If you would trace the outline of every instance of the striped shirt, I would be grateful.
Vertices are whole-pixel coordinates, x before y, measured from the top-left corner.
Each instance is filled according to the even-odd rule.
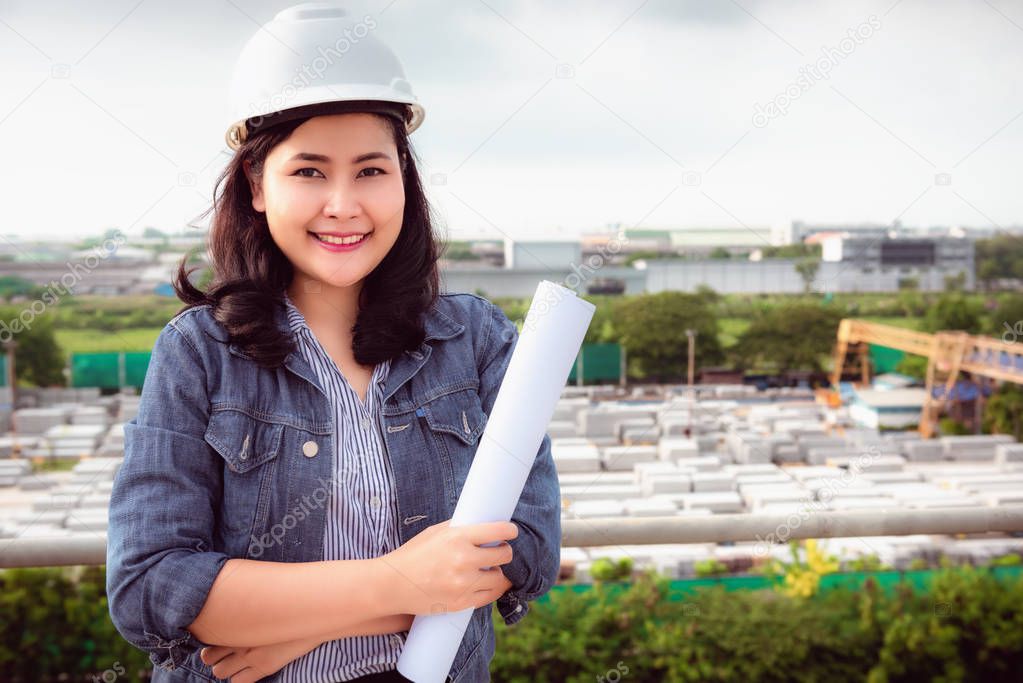
[[[380,427],[382,388],[390,367],[389,360],[375,365],[364,404],[309,328],[304,317],[285,295],[289,323],[299,351],[312,368],[334,407],[337,449],[334,460],[334,489],[331,493],[324,538],[324,560],[370,559],[394,550],[400,545],[397,522],[398,512],[393,476]],[[334,683],[396,668],[406,633],[351,637],[327,642],[282,668],[279,680],[283,683]]]

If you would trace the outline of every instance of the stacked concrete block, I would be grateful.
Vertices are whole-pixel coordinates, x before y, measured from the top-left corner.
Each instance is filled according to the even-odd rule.
[[[597,473],[591,472],[587,472],[567,473],[559,474],[559,481],[562,486],[588,486],[596,484],[605,485],[624,485],[635,484],[635,475],[630,472],[608,472],[602,471]]]
[[[902,449],[907,458],[910,462],[937,462],[943,460],[944,456],[944,449],[942,444],[937,440],[915,440],[902,443]]]
[[[710,492],[733,491],[736,489],[735,475],[729,473],[728,472],[696,472],[691,475],[692,489],[695,492]]]
[[[799,444],[800,454],[804,462],[810,465],[825,465],[829,459],[833,458],[852,457],[856,457],[859,453],[847,445],[811,445]]]
[[[99,406],[81,406],[72,410],[69,420],[71,425],[93,425],[106,426],[110,424],[111,418],[109,413],[106,408]]]
[[[649,496],[651,497],[626,499],[624,502],[626,514],[633,517],[666,516],[674,516],[678,508],[674,501],[666,496],[662,495]]]
[[[885,497],[863,497],[855,496],[853,497],[837,497],[828,502],[832,510],[839,511],[846,511],[895,509],[897,505],[893,499]]]
[[[136,396],[120,395],[119,400],[117,418],[119,422],[129,422],[137,416],[139,407],[140,398]]]
[[[634,445],[651,444],[656,445],[660,435],[660,427],[654,422],[652,418],[638,418],[623,421],[618,424],[619,438],[621,442],[627,445]]]
[[[124,423],[113,424],[104,437],[96,453],[96,457],[123,457],[124,453]]]
[[[93,455],[103,437],[109,428],[103,425],[87,425],[59,425],[52,427],[45,432],[44,439],[48,442],[54,457],[80,457]]]
[[[600,500],[578,501],[571,503],[565,514],[565,518],[588,519],[614,517],[620,517],[626,514],[624,501],[607,499]]]
[[[605,404],[580,410],[577,415],[577,430],[580,435],[587,437],[605,437],[618,438],[618,424],[624,421],[639,418],[648,418],[653,419],[655,411],[647,409],[612,407]]]
[[[845,468],[858,473],[867,473],[871,474],[900,472],[904,470],[906,460],[903,456],[895,454],[861,454],[853,456],[843,456],[830,458],[826,461],[825,465]]]
[[[782,464],[787,463],[791,463],[802,462],[800,452],[797,444],[794,443],[778,444],[774,450],[772,458],[773,462]]]
[[[575,423],[570,421],[549,421],[546,432],[551,439],[560,438],[572,438],[576,437]]]
[[[77,533],[100,534],[106,533],[108,528],[108,513],[106,508],[81,508],[70,511],[65,520],[64,527],[70,531]]]
[[[915,471],[902,471],[878,472],[870,470],[864,472],[862,476],[867,480],[875,484],[889,484],[912,483],[921,481],[923,477],[922,473]]]
[[[18,485],[23,478],[30,475],[31,471],[31,464],[26,460],[17,459],[15,460],[4,460],[0,461],[0,487],[8,487]]]
[[[558,473],[583,472],[598,472],[600,468],[600,455],[596,446],[581,439],[551,439],[551,452]]]
[[[735,474],[739,478],[750,476],[771,476],[780,475],[789,476],[783,469],[774,464],[729,464],[724,466],[724,470]]]
[[[557,403],[551,419],[555,421],[567,421],[576,423],[578,412],[591,406],[591,401],[587,398],[583,397],[581,398],[561,398]]]
[[[45,491],[56,488],[65,479],[56,473],[49,473],[37,474],[33,473],[22,477],[19,482],[18,487],[21,491]]]
[[[64,406],[57,408],[25,408],[14,411],[13,420],[16,429],[20,434],[41,435],[53,427],[67,423],[70,410]]]
[[[792,478],[787,474],[780,472],[776,474],[736,474],[736,482],[738,486],[765,485],[784,485],[793,482]]]
[[[1023,444],[1019,443],[999,443],[995,449],[996,453],[995,458],[995,462],[1000,464],[1023,463]]]
[[[971,435],[969,436],[945,436],[939,438],[946,459],[962,462],[993,461],[996,454],[996,447],[1001,444],[1009,444],[1014,443],[1014,439],[1008,435]]]
[[[642,496],[642,488],[637,484],[603,484],[598,481],[587,485],[569,485],[560,487],[562,498],[571,502],[630,498]]]
[[[92,490],[97,482],[113,480],[119,468],[123,462],[123,458],[91,458],[79,462],[72,468],[71,476],[68,480],[68,486],[79,487],[84,490]]]
[[[643,494],[649,496],[662,494],[685,493],[692,490],[691,473],[688,469],[680,469],[674,463],[660,461],[654,462],[637,464],[634,471],[637,483],[641,488]]]
[[[792,505],[804,505],[813,500],[813,492],[789,485],[784,486],[739,486],[739,492],[748,509],[755,512],[767,507],[781,504]]]
[[[698,492],[668,496],[684,510],[705,509],[715,513],[739,513],[744,511],[743,501],[737,492],[729,491],[725,492]]]
[[[680,467],[689,468],[697,472],[713,472],[720,471],[723,464],[720,458],[714,455],[704,455],[698,457],[680,458],[674,462]]]
[[[632,471],[636,464],[658,461],[658,450],[656,446],[611,446],[601,450],[601,459],[604,469],[610,471]]]
[[[682,437],[662,437],[658,443],[658,447],[659,459],[666,461],[676,461],[682,459],[688,459],[698,457],[700,454],[699,446],[696,440]]]

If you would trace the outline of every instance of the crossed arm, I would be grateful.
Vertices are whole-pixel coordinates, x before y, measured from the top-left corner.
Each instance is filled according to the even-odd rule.
[[[203,649],[201,655],[203,662],[213,667],[213,673],[219,678],[230,679],[232,683],[253,683],[278,671],[289,663],[303,656],[325,642],[347,637],[396,633],[409,630],[414,617],[410,614],[397,614],[372,619],[355,624],[340,631],[284,642],[252,647],[214,645]]]

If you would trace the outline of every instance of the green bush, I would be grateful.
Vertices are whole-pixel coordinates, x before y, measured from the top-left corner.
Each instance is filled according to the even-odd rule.
[[[963,566],[938,570],[926,590],[916,590],[907,581],[883,591],[872,577],[858,588],[843,583],[808,598],[789,596],[774,590],[727,592],[724,587],[689,589],[650,572],[639,573],[632,583],[601,581],[589,586],[562,586],[532,605],[529,617],[510,627],[494,612],[497,646],[490,670],[495,683],[622,681],[630,683],[670,681],[867,681],[871,683],[1018,681],[1023,667],[1023,579],[1014,567],[996,570]],[[113,670],[119,680],[140,680],[151,668],[148,657],[122,639],[109,620],[102,568],[0,570],[0,679],[6,683],[94,680]],[[609,575],[622,575],[628,567],[609,562]]]
[[[497,621],[497,647],[491,670],[495,683],[618,680],[610,672],[628,667],[628,675],[620,677],[631,682],[678,681],[869,681],[873,683],[909,683],[919,681],[1018,681],[1023,667],[1023,578],[1001,580],[989,570],[966,566],[936,571],[929,591],[915,592],[907,582],[886,593],[870,578],[860,590],[839,586],[809,598],[790,597],[773,590],[726,592],[722,586],[685,593],[673,592],[665,579],[646,573],[629,586],[596,583],[591,591],[561,590],[533,604],[530,616],[510,628]]]
[[[111,670],[118,675],[132,673],[127,680],[139,680],[137,672],[152,669],[147,655],[124,640],[116,630],[109,617],[103,567],[73,568],[11,569],[0,572],[0,680],[10,683],[56,681],[61,674],[70,674],[73,680],[92,680]]]

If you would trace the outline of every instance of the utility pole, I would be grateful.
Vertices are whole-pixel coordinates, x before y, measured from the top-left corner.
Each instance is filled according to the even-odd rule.
[[[687,437],[691,437],[692,433],[692,428],[693,412],[695,408],[695,389],[694,385],[695,365],[695,338],[697,333],[695,329],[688,328],[685,330],[688,340],[688,360],[687,364],[688,388],[690,403],[688,414],[689,416],[688,420]]]

